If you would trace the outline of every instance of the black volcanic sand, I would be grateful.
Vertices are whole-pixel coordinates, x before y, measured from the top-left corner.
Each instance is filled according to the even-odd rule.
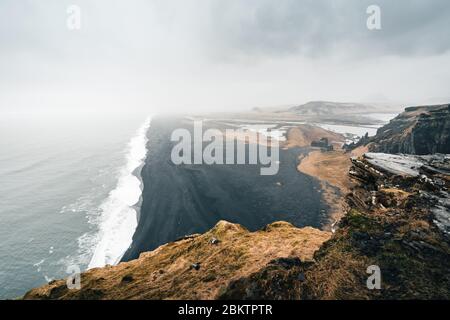
[[[320,228],[326,222],[328,206],[322,200],[318,180],[297,171],[298,157],[301,153],[307,153],[309,148],[295,148],[287,150],[280,150],[280,167],[277,175],[269,176],[260,176],[260,165],[173,165],[170,156],[172,148],[177,142],[171,142],[170,137],[174,129],[182,127],[192,131],[192,122],[180,119],[159,119],[153,120],[148,133],[148,155],[142,171],[142,178],[144,185],[139,221],[131,246],[125,254],[122,260],[127,261],[137,258],[140,253],[152,250],[161,245],[189,234],[202,233],[210,229],[221,219],[240,224],[253,231],[275,221],[285,220],[299,227],[308,226]]]

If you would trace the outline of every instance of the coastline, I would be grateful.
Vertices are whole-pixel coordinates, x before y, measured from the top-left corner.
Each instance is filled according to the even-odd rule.
[[[182,118],[159,118],[154,120],[147,136],[152,147],[148,152],[142,172],[143,185],[142,202],[138,224],[130,247],[122,258],[122,261],[129,261],[138,257],[140,253],[152,250],[165,243],[173,241],[186,235],[205,232],[215,225],[219,219],[241,224],[252,231],[257,230],[272,222],[282,220],[287,221],[298,227],[310,226],[320,228],[327,222],[327,204],[321,200],[320,186],[318,181],[296,170],[299,155],[308,153],[308,149],[297,147],[287,149],[280,146],[280,170],[276,176],[261,176],[257,165],[173,165],[170,160],[170,154],[174,144],[170,140],[170,135],[173,129],[182,127],[192,131],[192,122]]]
[[[306,156],[300,159],[300,163],[297,167],[298,171],[309,175],[316,178],[320,181],[324,194],[324,200],[329,205],[331,210],[328,223],[327,228],[335,232],[335,226],[345,214],[348,209],[346,203],[345,196],[354,185],[347,174],[351,166],[351,157],[357,157],[368,151],[367,148],[360,147],[349,153],[342,151],[330,151],[326,152],[318,150],[313,151]]]
[[[142,172],[143,168],[145,165],[145,160],[133,173],[134,176],[139,180],[140,184],[141,194],[137,203],[131,207],[136,213],[136,218],[138,225],[139,223],[140,217],[140,213],[142,205],[143,199],[142,194],[144,187],[144,183],[142,177]]]
[[[77,299],[110,300],[144,299],[161,300],[168,299],[197,300],[215,299],[224,300],[323,300],[448,299],[448,260],[449,250],[447,233],[448,227],[434,220],[433,199],[429,198],[425,207],[423,198],[419,193],[431,179],[436,182],[441,180],[441,168],[446,172],[443,156],[437,155],[443,162],[431,163],[437,159],[422,157],[423,161],[430,164],[434,171],[427,169],[419,171],[428,178],[424,180],[421,175],[413,176],[408,173],[413,163],[406,161],[394,170],[384,167],[384,174],[380,174],[379,167],[362,157],[352,160],[351,175],[358,178],[351,196],[347,197],[350,208],[337,231],[332,233],[307,227],[301,229],[282,221],[272,223],[255,232],[251,232],[241,225],[220,220],[209,232],[189,236],[165,244],[152,251],[141,254],[139,259],[122,263],[116,266],[96,269],[82,274],[83,284],[81,290],[68,290],[65,279],[55,281],[27,292],[22,299]],[[367,288],[367,266],[378,266],[382,270],[389,270],[391,276],[385,276],[383,291]],[[434,196],[442,197],[441,189],[432,190]],[[404,171],[405,175],[398,175],[398,168]],[[392,184],[396,184],[398,189],[388,188]],[[373,198],[374,202],[366,202],[366,198]],[[377,154],[383,160],[385,154]],[[447,179],[444,188],[449,188]],[[398,213],[393,217],[391,210]]]
[[[131,244],[134,233],[138,224],[142,200],[143,182],[141,175],[148,149],[148,141],[147,134],[152,120],[149,116],[128,143],[126,157],[126,164],[122,169],[115,188],[109,194],[101,206],[102,210],[101,221],[99,225],[99,240],[89,263],[88,269],[110,265],[115,265],[119,263]]]
[[[350,181],[348,177],[340,174],[342,172],[347,172],[351,164],[350,159],[345,153],[337,151],[325,152],[315,150],[302,159],[297,168],[299,171],[319,179],[323,192],[323,199],[330,206],[329,221],[326,227],[328,229],[334,230],[334,226],[342,217],[345,213],[345,200],[344,195],[349,192],[350,186]]]
[[[346,138],[340,134],[326,130],[320,127],[306,124],[290,129],[287,134],[287,141],[284,148],[291,148],[296,146],[307,147],[311,150],[307,154],[303,154],[298,157],[299,164],[296,167],[298,172],[313,177],[319,181],[323,201],[328,205],[328,217],[327,222],[323,227],[324,230],[328,230],[335,231],[334,226],[341,218],[345,212],[345,201],[343,196],[348,192],[351,186],[348,178],[346,174],[350,166],[350,158],[341,151],[324,152],[317,148],[311,147],[311,143],[325,137],[328,139],[335,149],[340,149]]]

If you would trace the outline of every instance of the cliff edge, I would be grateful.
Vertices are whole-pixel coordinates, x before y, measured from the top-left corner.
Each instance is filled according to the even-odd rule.
[[[222,294],[224,289],[234,280],[247,277],[269,264],[281,261],[311,261],[314,253],[332,234],[308,227],[299,229],[286,222],[275,222],[256,232],[250,232],[238,224],[220,221],[214,228],[203,234],[192,235],[160,247],[153,251],[141,254],[138,259],[114,266],[92,269],[81,274],[81,290],[68,290],[65,280],[54,281],[42,287],[30,290],[23,299],[213,299]]]
[[[248,277],[233,281],[219,298],[224,299],[317,299],[450,299],[450,200],[448,192],[450,185],[450,155],[436,155],[424,157],[370,153],[364,156],[352,159],[350,175],[358,183],[345,198],[350,209],[340,222],[338,231],[314,255],[314,262],[304,262],[290,265],[270,264]],[[380,289],[369,289],[367,285],[369,273],[374,267],[379,269],[381,277]]]
[[[349,210],[339,223],[339,227],[334,234],[307,227],[299,229],[286,222],[275,222],[256,232],[250,232],[240,225],[221,221],[214,228],[202,235],[192,235],[143,254],[137,260],[87,271],[81,275],[81,290],[68,290],[65,280],[55,281],[27,293],[24,299],[450,299],[450,197],[448,193],[450,185],[450,155],[415,156],[368,153],[353,159],[349,173],[356,184],[345,197]],[[374,266],[379,269],[381,277],[380,290],[367,287],[368,272]]]
[[[445,105],[410,107],[387,124],[379,129],[376,136],[370,138],[366,137],[360,141],[357,145],[368,145],[370,152],[397,153],[413,154],[422,155],[438,153],[450,154],[450,104]]]

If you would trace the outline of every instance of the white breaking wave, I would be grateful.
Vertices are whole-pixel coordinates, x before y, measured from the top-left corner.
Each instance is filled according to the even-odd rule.
[[[151,118],[148,118],[129,143],[127,155],[126,164],[122,169],[115,189],[110,192],[106,200],[101,204],[100,209],[101,213],[99,223],[99,232],[98,237],[99,241],[87,269],[109,265],[114,265],[119,263],[124,254],[131,244],[133,236],[137,226],[137,213],[134,207],[139,202],[142,193],[141,186],[141,182],[134,173],[142,165],[147,153],[146,147],[148,140],[146,134],[150,126]]]

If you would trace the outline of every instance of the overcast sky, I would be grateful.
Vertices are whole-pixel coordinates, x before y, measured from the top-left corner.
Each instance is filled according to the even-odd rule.
[[[0,0],[0,108],[48,108],[115,109],[146,108],[157,111],[204,111],[243,110],[253,107],[299,104],[312,100],[326,100],[356,102],[392,102],[406,104],[450,102],[450,4],[447,0],[180,0]],[[81,8],[81,30],[67,29],[67,7],[73,3]],[[381,30],[369,30],[366,25],[368,6],[373,4],[381,8]]]

